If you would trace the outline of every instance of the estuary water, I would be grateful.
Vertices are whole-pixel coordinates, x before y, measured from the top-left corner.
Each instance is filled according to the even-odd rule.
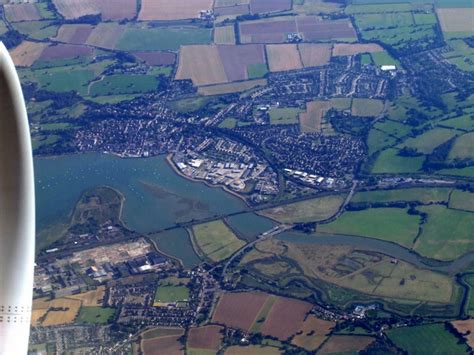
[[[35,158],[37,225],[38,230],[59,222],[67,222],[73,208],[84,191],[99,185],[106,185],[116,189],[124,195],[125,201],[122,219],[128,227],[139,232],[146,233],[172,226],[177,222],[182,222],[245,210],[246,206],[243,201],[219,188],[209,187],[202,183],[190,181],[176,174],[166,161],[166,156],[126,159],[106,154],[92,153],[46,158]]]

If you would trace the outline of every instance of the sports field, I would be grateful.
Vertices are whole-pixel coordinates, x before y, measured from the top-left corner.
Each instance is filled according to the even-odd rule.
[[[186,286],[190,279],[181,279],[172,277],[160,280],[160,281],[157,287],[154,300],[154,306],[165,306],[171,303],[188,302],[190,295],[189,297],[190,289]]]
[[[76,320],[77,323],[105,324],[113,317],[115,313],[115,309],[111,308],[91,307],[86,307],[82,306]]]

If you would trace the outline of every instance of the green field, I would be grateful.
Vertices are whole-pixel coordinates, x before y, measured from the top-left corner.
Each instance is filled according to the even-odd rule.
[[[443,169],[438,171],[437,174],[443,175],[458,176],[463,177],[474,178],[474,167],[470,167],[455,169]]]
[[[468,302],[467,302],[465,311],[470,317],[474,316],[474,277],[473,273],[463,277],[463,281],[464,280],[467,285],[468,283],[469,289]]]
[[[199,110],[214,99],[213,97],[209,96],[208,97],[202,96],[192,96],[194,97],[189,97],[169,102],[169,106],[174,110],[181,113],[189,113],[194,112]]]
[[[467,133],[457,138],[448,156],[448,160],[455,160],[474,159],[474,132],[470,132],[472,133]]]
[[[436,147],[447,141],[456,135],[456,131],[450,129],[440,128],[435,128],[428,131],[416,137],[408,139],[398,146],[400,148],[406,147],[415,149],[419,152],[425,154],[431,154]]]
[[[420,217],[413,215],[409,215],[405,209],[395,208],[373,208],[360,211],[349,211],[344,213],[336,220],[328,224],[318,225],[317,232],[332,234],[352,235],[380,239],[400,244],[410,249],[418,232]]]
[[[454,190],[451,195],[449,201],[449,208],[454,209],[464,210],[467,211],[474,212],[474,193],[467,191],[458,190]]]
[[[368,151],[369,156],[383,149],[393,145],[396,143],[396,138],[378,129],[370,129],[367,139]]]
[[[425,256],[441,260],[452,260],[474,249],[474,238],[472,232],[474,229],[474,213],[448,209],[444,206],[423,206],[416,208],[420,211],[428,214],[427,222],[423,226],[423,231],[416,243],[414,249],[421,254]]]
[[[237,124],[237,120],[233,118],[226,118],[224,121],[219,124],[219,127],[222,128],[226,128],[230,129],[235,128]]]
[[[388,337],[394,342],[396,346],[405,350],[410,354],[467,354],[468,347],[464,344],[460,344],[457,338],[448,331],[445,328],[444,324],[438,323],[440,324],[431,324],[412,327],[405,327],[392,329],[387,332]]]
[[[211,35],[212,31],[209,29],[186,27],[179,28],[165,27],[148,28],[136,27],[128,27],[117,44],[117,49],[124,50],[145,50],[149,51],[154,50],[178,50],[182,45],[201,44],[207,44],[211,43]]]
[[[176,258],[180,260],[185,268],[192,268],[201,263],[201,261],[193,248],[189,235],[185,229],[176,229],[152,235],[149,237],[159,250],[166,254]]]
[[[332,195],[324,197],[312,199],[285,205],[262,211],[261,214],[265,216],[283,223],[301,223],[319,221],[327,219],[336,214],[340,207],[344,201],[345,197],[344,195]]]
[[[223,221],[220,220],[193,226],[194,243],[202,256],[216,262],[220,261],[227,258],[240,248],[245,245],[245,242],[237,238],[235,235]]]
[[[298,108],[272,108],[269,110],[270,122],[273,125],[298,124],[298,115],[302,110]]]
[[[87,69],[80,69],[65,67],[59,67],[61,68],[56,68],[44,70],[43,69],[35,71],[35,75],[41,87],[45,90],[56,92],[62,92],[75,91],[81,94],[87,94],[87,84],[96,77],[94,71]]]
[[[15,30],[28,37],[32,39],[43,40],[47,39],[51,37],[55,37],[57,33],[60,26],[58,25],[56,21],[26,21],[22,22],[19,22],[12,24]]]
[[[172,303],[187,302],[189,299],[189,294],[190,290],[186,285],[189,281],[189,279],[182,279],[171,277],[160,281],[157,287],[154,300],[155,305],[163,303]]]
[[[374,117],[380,115],[384,108],[384,104],[382,100],[370,99],[354,98],[352,101],[352,114],[356,116],[369,117]]]
[[[401,189],[383,190],[363,192],[359,192],[354,195],[351,202],[358,202],[381,203],[395,201],[417,201],[425,204],[434,203],[447,202],[449,199],[449,195],[451,191],[451,188],[412,188],[408,189]]]
[[[408,3],[404,3],[396,4],[393,3],[385,5],[381,4],[376,5],[372,4],[362,5],[350,5],[345,8],[345,14],[362,14],[375,13],[379,13],[390,12],[388,13],[397,12],[409,12],[412,10],[412,6]]]
[[[421,170],[424,159],[425,158],[421,156],[417,157],[406,157],[398,155],[398,150],[394,149],[388,149],[381,152],[374,164],[371,171],[374,174],[382,174],[387,173],[391,174],[402,173],[415,173]]]
[[[268,69],[266,64],[264,63],[258,64],[252,64],[247,67],[248,77],[250,79],[262,78],[263,77],[268,73]]]
[[[89,94],[93,96],[113,95],[124,94],[130,94],[141,93],[155,90],[157,86],[157,80],[154,76],[148,75],[134,75],[122,74],[120,75],[115,75],[107,76],[95,82],[91,85]]]
[[[111,308],[93,307],[81,307],[81,308],[76,320],[77,323],[105,324],[111,319],[113,318],[115,313],[115,309]]]
[[[431,3],[435,5],[436,7],[449,8],[453,7],[457,8],[470,7],[472,6],[472,0],[351,0],[350,2],[357,5],[362,4],[398,4],[403,3],[420,4]]]

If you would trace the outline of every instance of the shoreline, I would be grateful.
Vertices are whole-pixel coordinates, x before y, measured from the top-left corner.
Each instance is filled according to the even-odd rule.
[[[245,198],[237,193],[235,191],[231,190],[224,185],[217,185],[209,184],[207,181],[199,179],[192,178],[187,176],[180,171],[176,166],[172,160],[172,157],[173,153],[168,153],[165,159],[167,163],[175,173],[181,177],[190,181],[200,183],[204,183],[207,187],[214,188],[218,188],[240,199],[245,203],[246,207],[251,207]]]

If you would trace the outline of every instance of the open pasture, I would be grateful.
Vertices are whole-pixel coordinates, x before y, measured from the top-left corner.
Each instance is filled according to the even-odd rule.
[[[68,20],[72,19],[76,19],[88,15],[95,15],[100,14],[100,9],[97,1],[91,0],[53,0],[53,4],[61,15]]]
[[[269,111],[270,120],[270,124],[274,125],[297,124],[298,122],[298,116],[301,110],[298,108],[288,107],[290,108],[271,108]]]
[[[279,297],[278,298],[273,305],[261,328],[263,334],[278,338],[280,340],[285,340],[296,333],[302,326],[307,313],[311,310],[312,306],[310,303],[294,299]]]
[[[382,174],[386,173],[390,174],[403,173],[414,173],[419,172],[422,166],[424,160],[424,156],[410,157],[405,157],[398,154],[400,150],[391,148],[385,150],[381,152],[373,165],[371,172],[374,174]]]
[[[432,206],[423,206],[416,208],[427,215],[427,221],[423,225],[422,235],[418,238],[414,248],[417,252],[425,256],[440,260],[452,260],[470,251],[474,250],[474,241],[472,233],[474,229],[474,213],[450,209],[444,206],[434,205]]]
[[[202,256],[216,262],[227,258],[240,248],[245,245],[245,242],[237,238],[235,234],[230,229],[222,220],[196,225],[192,228],[195,246],[196,246]]]
[[[355,211],[346,211],[336,220],[328,224],[318,225],[317,231],[321,233],[351,235],[380,239],[390,241],[411,248],[414,240],[418,232],[420,217],[415,215],[409,215],[406,209],[394,208],[372,208],[367,210]]]
[[[216,352],[220,349],[222,341],[223,335],[221,331],[223,327],[215,325],[208,325],[203,327],[193,328],[189,330],[187,342],[187,348],[196,349],[200,349],[211,350]]]
[[[201,10],[211,10],[213,5],[213,0],[176,0],[172,1],[166,0],[141,0],[141,10],[138,17],[139,21],[168,20],[174,20],[199,18]]]
[[[375,191],[359,192],[354,195],[351,202],[384,203],[389,202],[400,202],[404,201],[409,202],[419,202],[424,204],[437,203],[446,203],[450,198],[451,188],[407,188],[405,189],[401,189],[379,190]],[[453,198],[451,195],[451,201]]]
[[[101,13],[102,19],[105,21],[111,20],[116,21],[128,19],[129,20],[135,17],[137,12],[137,0],[99,0],[98,3]]]
[[[153,27],[149,28],[144,25],[142,26],[128,26],[122,37],[117,44],[116,49],[130,51],[141,51],[168,50],[177,51],[181,46],[199,44],[207,44],[211,42],[211,29],[191,27]]]
[[[362,44],[356,43],[352,44],[346,43],[335,43],[332,52],[332,56],[349,56],[356,55],[364,53],[369,53],[380,52],[384,50],[380,45],[376,44]]]
[[[454,190],[451,194],[450,196],[448,208],[462,210],[472,212],[474,212],[474,193],[467,191],[458,190]]]
[[[278,12],[287,10],[291,9],[292,5],[292,0],[250,0],[250,10],[252,14],[257,14],[273,12]]]
[[[276,220],[281,223],[304,223],[324,220],[331,217],[338,211],[344,200],[344,195],[330,195],[332,196],[327,196],[280,206],[270,209],[262,211],[261,214],[269,218]]]
[[[299,44],[298,48],[301,58],[302,63],[304,67],[310,67],[323,66],[329,64],[331,57],[332,44]]]
[[[266,49],[268,60],[269,68],[271,72],[295,70],[303,68],[303,64],[298,50],[298,46],[294,44],[282,44],[278,45],[267,45]]]
[[[419,152],[425,154],[431,154],[435,148],[452,138],[456,135],[456,131],[451,129],[439,128],[434,128],[416,137],[408,139],[399,145],[400,148],[407,147],[415,149]]]
[[[176,59],[176,55],[170,52],[154,51],[139,51],[132,53],[136,56],[147,63],[148,65],[155,66],[165,66],[174,65]]]
[[[443,323],[439,323],[435,324],[428,324],[419,326],[395,328],[386,332],[391,341],[398,347],[403,349],[411,354],[465,354],[469,348],[464,344],[460,344],[457,338],[446,329]]]
[[[352,354],[353,353],[358,353],[368,347],[375,339],[375,338],[367,336],[358,336],[338,335],[334,335],[326,342],[320,350],[319,353],[323,354],[344,353]]]
[[[68,67],[58,67],[58,68],[35,70],[35,77],[36,79],[44,89],[54,92],[60,92],[75,91],[81,94],[87,94],[87,86],[89,82],[95,78],[95,74],[92,70],[84,69],[80,67],[72,67],[76,70],[72,70]]]
[[[303,348],[308,351],[313,351],[317,349],[327,338],[327,336],[336,324],[335,322],[323,320],[318,318],[313,315],[309,315],[305,320],[297,333],[293,338],[291,343],[295,345]]]
[[[352,115],[356,116],[367,117],[374,117],[379,116],[382,112],[384,108],[384,102],[381,100],[374,99],[354,98],[352,101],[352,108],[351,106]]]
[[[5,4],[4,9],[5,15],[8,21],[12,22],[31,21],[43,19],[36,5],[32,3],[21,3],[19,4]]]
[[[470,132],[462,135],[456,139],[450,151],[448,156],[448,160],[470,160],[474,159],[474,132]]]
[[[124,94],[130,94],[147,92],[155,90],[157,86],[157,81],[156,77],[149,75],[138,75],[118,74],[116,75],[106,76],[99,80],[92,83],[89,89],[89,94],[93,96],[113,95]]]
[[[326,107],[326,105],[323,105],[321,101],[312,101],[306,103],[306,111],[299,114],[300,128],[302,132],[321,132],[322,128],[323,110],[323,106]]]
[[[152,328],[148,330],[147,330],[140,334],[143,340],[144,339],[150,339],[169,336],[178,335],[182,335],[184,331],[183,328],[167,327],[155,327],[157,328]]]
[[[443,31],[448,33],[453,32],[470,32],[470,33],[474,32],[474,7],[468,8],[439,8],[436,10],[440,21],[441,27]]]
[[[85,44],[90,35],[94,28],[92,25],[84,24],[65,24],[60,27],[58,31],[57,36],[53,39],[59,42],[74,44]]]
[[[34,64],[35,61],[39,59],[43,51],[48,45],[47,43],[42,43],[26,41],[23,41],[20,45],[11,50],[10,53],[14,62],[16,66],[25,67],[29,67]]]
[[[92,48],[84,46],[77,45],[63,44],[57,44],[59,45],[51,46],[47,47],[43,50],[39,59],[43,61],[50,61],[66,59],[71,59],[73,58],[91,56],[93,52]]]
[[[240,292],[238,293],[226,293],[222,295],[218,302],[212,318],[212,322],[223,324],[229,327],[241,329],[247,331],[249,331],[255,319],[269,296],[268,294],[257,292]]]
[[[114,49],[118,41],[123,34],[125,30],[125,26],[120,25],[116,23],[101,23],[94,28],[88,37],[86,43],[89,45],[109,49]]]

